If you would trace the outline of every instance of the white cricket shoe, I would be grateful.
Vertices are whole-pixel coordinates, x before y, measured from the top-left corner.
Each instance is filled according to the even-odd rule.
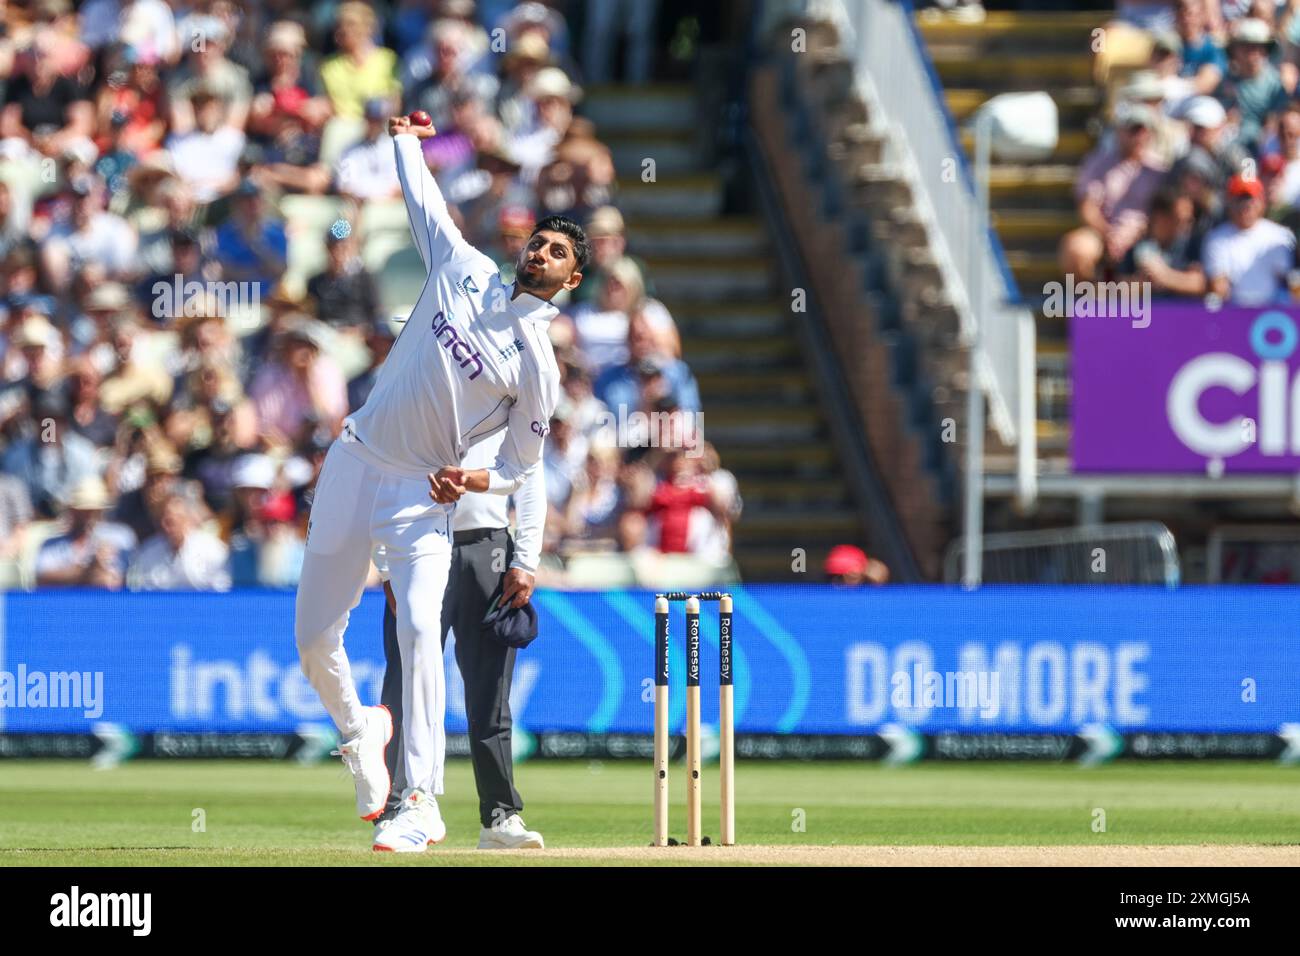
[[[516,813],[490,827],[481,828],[478,849],[544,849],[544,842],[540,833],[528,830],[520,817]]]
[[[332,754],[341,757],[353,777],[356,791],[357,811],[363,820],[373,820],[383,813],[391,788],[391,779],[384,759],[385,749],[393,734],[392,716],[385,706],[364,707],[366,726],[360,735],[342,743]]]
[[[378,828],[372,843],[372,850],[382,852],[424,852],[429,845],[441,842],[446,836],[446,829],[435,798],[421,790],[413,788],[407,791],[398,813],[387,826]]]

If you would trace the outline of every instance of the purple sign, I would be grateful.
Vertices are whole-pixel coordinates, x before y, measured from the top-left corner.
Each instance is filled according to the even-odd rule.
[[[1128,318],[1076,317],[1071,320],[1072,366],[1072,457],[1076,472],[1172,472],[1195,473],[1300,472],[1300,308],[1225,308],[1211,312],[1201,305],[1152,302],[1149,325],[1137,328]]]

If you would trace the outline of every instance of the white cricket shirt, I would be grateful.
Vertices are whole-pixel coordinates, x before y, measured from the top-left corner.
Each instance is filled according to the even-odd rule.
[[[512,299],[514,284],[503,284],[496,264],[464,241],[424,160],[419,140],[410,133],[393,137],[398,170],[412,231],[429,276],[409,318],[379,372],[373,390],[364,405],[345,421],[345,441],[354,439],[385,468],[419,478],[444,466],[461,464],[470,446],[503,429],[507,430],[495,460],[489,467],[489,491],[503,496],[517,491],[537,466],[560,389],[560,376],[546,329],[558,309],[527,292]]]

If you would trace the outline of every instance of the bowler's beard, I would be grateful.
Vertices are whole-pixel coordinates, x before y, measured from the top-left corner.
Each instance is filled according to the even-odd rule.
[[[516,282],[520,288],[541,298],[546,298],[557,290],[547,285],[543,273],[534,276],[529,274],[524,267],[527,264],[520,264],[516,270]]]

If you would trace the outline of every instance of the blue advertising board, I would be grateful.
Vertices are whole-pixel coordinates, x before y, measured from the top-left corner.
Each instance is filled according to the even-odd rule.
[[[1124,589],[987,588],[974,593],[935,587],[840,590],[821,586],[735,587],[735,715],[739,734],[863,735],[898,725],[926,734],[1073,733],[1103,724],[1119,732],[1274,733],[1300,719],[1300,588]],[[87,733],[98,722],[113,722],[134,733],[287,732],[328,719],[299,669],[293,638],[293,593],[267,590],[216,594],[108,594],[82,591],[4,595],[0,655],[0,731],[7,733]],[[585,592],[540,591],[535,597],[542,636],[519,655],[512,700],[516,726],[532,732],[650,733],[652,728],[653,594],[633,591]],[[351,617],[346,643],[363,701],[377,702],[383,671],[381,636],[382,595],[368,592]],[[702,614],[705,724],[717,721],[717,605],[706,605]],[[684,621],[678,604],[672,618],[672,726],[677,732],[684,721]],[[449,648],[448,730],[465,730],[462,686]]]

